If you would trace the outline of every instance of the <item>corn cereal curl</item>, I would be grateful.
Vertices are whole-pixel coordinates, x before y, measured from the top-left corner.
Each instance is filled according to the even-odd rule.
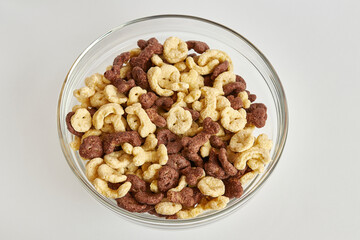
[[[164,46],[163,55],[167,62],[171,63],[175,63],[183,61],[187,57],[188,53],[187,43],[176,37],[169,37],[164,43],[163,48]]]
[[[201,192],[203,194],[207,196],[216,197],[223,195],[225,192],[225,186],[223,182],[219,179],[213,177],[207,176],[203,178],[198,182],[197,186]]]
[[[191,113],[180,107],[174,107],[173,109],[172,107],[168,113],[167,122],[167,126],[170,131],[176,134],[183,134],[190,129],[193,121],[192,118]]]

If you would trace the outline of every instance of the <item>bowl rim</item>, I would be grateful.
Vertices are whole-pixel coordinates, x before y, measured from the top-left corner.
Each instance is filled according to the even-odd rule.
[[[113,28],[93,41],[76,59],[69,70],[62,85],[58,100],[57,115],[57,127],[59,139],[62,151],[70,168],[81,184],[96,200],[109,209],[121,216],[133,222],[158,227],[183,228],[201,225],[220,219],[234,212],[250,199],[251,199],[254,195],[265,183],[278,164],[285,145],[288,133],[289,116],[286,97],[283,86],[273,66],[261,51],[256,47],[247,39],[237,32],[219,23],[203,18],[195,16],[178,14],[165,14],[161,15],[154,15],[135,19],[128,21]],[[223,29],[233,34],[242,40],[258,55],[269,70],[274,78],[272,80],[280,95],[282,102],[281,106],[283,110],[282,118],[283,122],[283,129],[282,134],[279,138],[279,147],[271,168],[265,172],[263,177],[241,202],[240,201],[232,206],[219,211],[215,214],[207,216],[181,220],[153,219],[148,219],[123,210],[125,212],[119,212],[119,207],[116,208],[108,202],[106,198],[92,189],[88,182],[82,178],[72,161],[70,156],[66,150],[70,147],[65,145],[64,137],[61,129],[60,114],[61,104],[63,97],[63,92],[70,75],[78,63],[87,53],[92,47],[114,32],[119,30],[129,25],[150,20],[159,19],[163,19],[164,18],[180,18],[194,20],[210,24]]]

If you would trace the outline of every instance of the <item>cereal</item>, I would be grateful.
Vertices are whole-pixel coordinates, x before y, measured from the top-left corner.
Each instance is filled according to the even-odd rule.
[[[117,89],[119,93],[126,93],[136,85],[134,80],[132,79],[131,79],[127,81],[123,79],[119,78],[112,81],[112,83]]]
[[[229,95],[228,97],[227,95],[227,98],[229,101],[231,105],[231,106],[234,110],[238,110],[243,107],[243,105],[242,101],[240,97],[234,97],[233,95]]]
[[[229,202],[229,198],[224,196],[220,196],[211,200],[205,204],[203,208],[206,210],[220,210],[226,207],[227,203]]]
[[[119,172],[125,172],[125,169],[131,162],[132,161],[131,156],[123,151],[115,151],[117,152],[113,152],[104,156],[104,161],[107,165],[113,169],[115,169]]]
[[[172,215],[176,213],[182,209],[182,205],[178,203],[168,202],[161,202],[155,205],[155,209],[158,214],[165,215]]]
[[[124,118],[120,115],[115,114],[111,114],[106,117],[105,116],[104,123],[107,124],[108,124],[112,126],[115,132],[125,131],[126,129],[126,122],[125,118]]]
[[[90,97],[89,101],[89,105],[96,108],[100,107],[108,103],[110,103],[109,102],[106,97],[104,93],[104,91],[99,91],[94,94],[94,95]]]
[[[199,74],[204,75],[210,74],[219,63],[220,63],[219,60],[215,59],[214,59],[210,61],[205,65],[200,65],[196,64],[195,59],[191,57],[187,57],[186,60],[186,64],[189,69],[192,69],[199,73]]]
[[[217,100],[216,102],[216,97],[221,94],[221,91],[217,90],[219,89],[208,87],[202,87],[201,90],[202,92],[205,97],[205,106],[200,112],[201,119],[206,119],[204,118],[210,117],[213,121],[217,121],[220,117],[220,115],[218,111],[216,111],[216,106]]]
[[[134,147],[133,149],[133,153],[134,159],[133,157],[133,162],[136,166],[140,166],[144,164],[146,162],[157,162],[161,165],[165,165],[166,164],[168,159],[167,150],[165,146],[166,145],[160,144],[157,150],[155,151],[146,151],[141,147]]]
[[[203,178],[198,182],[197,186],[201,192],[203,194],[207,196],[216,197],[223,195],[225,192],[225,186],[223,182],[219,179],[213,177],[207,176]]]
[[[247,109],[249,108],[251,103],[249,99],[248,100],[248,95],[246,91],[242,91],[244,92],[240,92],[238,95],[242,101],[243,106],[246,110]]]
[[[127,102],[128,99],[127,98],[123,93],[119,93],[114,85],[107,85],[104,90],[104,94],[106,98],[109,102],[114,103],[121,104]]]
[[[162,79],[162,72],[161,68],[157,67],[151,67],[147,73],[147,76],[151,89],[161,96],[169,96],[173,95],[174,92],[171,90],[160,87],[159,83],[159,79]]]
[[[138,87],[133,87],[130,91],[128,95],[129,98],[127,102],[127,106],[129,106],[135,103],[139,103],[140,102],[139,100],[140,96],[147,93],[147,91],[143,89],[142,88],[137,86]]]
[[[140,94],[139,101],[144,109],[147,109],[152,107],[155,103],[158,98],[156,94],[152,92],[149,92],[141,95]]]
[[[111,114],[123,115],[124,111],[120,105],[115,103],[107,103],[109,104],[102,105],[96,112],[93,117],[92,122],[95,129],[101,129],[103,126],[105,117]]]
[[[199,99],[201,95],[201,90],[198,89],[194,89],[196,90],[192,90],[184,99],[184,102],[189,103],[193,103]]]
[[[198,90],[205,85],[204,84],[203,78],[199,77],[200,76],[201,76],[198,72],[192,69],[187,72],[182,73],[180,76],[180,81],[189,85],[189,91]]]
[[[157,193],[160,192],[158,188],[157,182],[159,181],[156,180],[152,180],[154,181],[151,181],[150,187],[150,191],[155,192],[153,193]]]
[[[146,138],[144,143],[142,147],[145,151],[148,151],[155,150],[156,147],[158,143],[158,141],[155,135],[156,134],[149,134]],[[164,148],[163,146],[162,148]]]
[[[171,188],[175,187],[178,183],[179,177],[179,172],[174,169],[168,166],[163,166],[159,171],[158,181],[157,183],[158,187],[161,192],[165,192]]]
[[[196,52],[200,54],[204,52],[209,49],[209,47],[205,42],[197,41],[188,41],[186,42],[188,50],[192,49]]]
[[[205,176],[205,172],[202,168],[198,167],[191,167],[189,166],[181,171],[182,175],[186,177],[186,181],[188,184],[192,186],[196,186],[199,180]]]
[[[234,73],[230,71],[227,71],[220,74],[220,75],[216,77],[215,81],[214,79],[213,88],[214,88],[218,90],[223,94],[224,94],[223,87],[230,83],[231,83],[235,82],[236,78],[235,74]]]
[[[230,150],[234,151],[235,152],[241,152],[245,151],[250,148],[251,148],[253,144],[255,139],[253,135],[252,134],[252,128],[246,128],[242,130],[233,135],[231,138],[229,145]]]
[[[209,156],[210,151],[211,147],[210,141],[208,140],[200,149],[201,158],[202,156],[203,158]]]
[[[126,195],[120,198],[117,198],[116,200],[119,207],[131,212],[141,212],[145,210],[147,206],[146,204],[141,204],[136,201],[131,195],[132,194],[127,193]]]
[[[121,185],[117,190],[110,189],[108,186],[107,182],[99,178],[96,178],[93,183],[96,190],[100,193],[106,197],[115,199],[116,198],[120,198],[126,195],[129,191],[131,187],[131,183],[130,182],[126,182]]]
[[[103,163],[103,159],[101,158],[94,158],[88,162],[85,167],[86,171],[86,176],[89,181],[92,182],[96,179],[98,175],[97,174],[97,170],[99,166]]]
[[[179,180],[178,186],[174,188],[169,189],[169,191],[178,192],[179,192],[187,186],[186,178],[185,174],[184,176],[183,174]]]
[[[81,138],[77,136],[74,136],[74,138],[72,142],[70,143],[70,147],[75,151],[79,150],[81,142]]]
[[[163,167],[159,164],[153,164],[149,166],[147,170],[143,172],[143,177],[144,181],[149,182],[151,182],[157,178],[158,178],[159,170]]]
[[[157,110],[154,108],[150,108],[145,110],[148,116],[152,123],[153,123],[158,127],[165,127],[167,123],[165,118],[158,114]]]
[[[188,129],[190,129],[192,122],[192,117],[190,112],[183,109],[184,108],[178,107],[175,107],[171,108],[168,114],[169,114],[167,118],[167,126],[170,131],[176,134],[181,134],[185,133]]]
[[[221,123],[223,127],[227,130],[231,132],[237,132],[243,129],[245,126],[247,122],[246,117],[246,111],[243,109],[239,109],[241,110],[237,111],[230,107],[226,107],[221,113]]]
[[[229,63],[228,61],[223,61],[225,62],[220,63],[214,70],[210,78],[212,79],[210,80],[215,80],[219,75],[220,74],[226,71],[227,69],[228,71]]]
[[[90,136],[86,138],[85,138],[81,144],[79,150],[79,155],[84,158],[87,159],[91,159],[95,158],[102,157],[104,152],[102,142],[99,136]]]
[[[231,199],[232,198],[239,198],[242,196],[243,192],[242,184],[241,183],[239,179],[234,177],[232,177],[225,180],[224,179],[225,188],[225,192],[224,196],[225,196]]]
[[[206,173],[206,175],[214,177],[218,179],[226,179],[228,176],[224,170],[220,165],[217,159],[218,159],[218,155],[215,151],[214,149],[211,149],[209,156],[209,160],[204,165],[204,169]]]
[[[267,112],[267,108],[264,104],[260,103],[256,103],[250,105],[249,109],[247,109],[247,120],[249,123],[254,125],[258,128],[260,128],[264,127],[267,119],[267,115],[266,110]]]
[[[164,57],[168,63],[175,63],[183,61],[187,57],[188,51],[187,44],[183,41],[180,39],[176,37],[171,37],[165,40],[163,47],[164,47],[163,52]]]
[[[191,165],[189,161],[184,158],[181,154],[172,154],[168,155],[168,161],[165,165],[171,167],[176,170],[180,170],[184,168],[189,167]]]
[[[126,180],[126,176],[118,172],[110,167],[106,164],[103,164],[99,166],[97,172],[98,170],[98,176],[102,179],[109,182],[114,183],[124,182]]]
[[[136,66],[136,67],[133,68],[131,72],[136,85],[142,88],[143,89],[149,89],[149,84],[147,79],[147,75],[145,71],[141,68]]]
[[[78,132],[72,127],[71,120],[72,116],[76,113],[74,112],[69,112],[66,117],[66,123],[68,131],[78,137],[80,137],[85,133],[79,132]]]
[[[129,106],[125,109],[126,113],[131,114],[136,114],[140,121],[140,125],[138,129],[138,131],[141,137],[143,137],[143,138],[147,136],[151,133],[154,133],[156,129],[156,125],[152,123],[144,109],[142,108],[140,103],[136,103],[130,106]]]
[[[260,161],[264,164],[268,163],[271,159],[270,158],[269,153],[266,149],[258,147],[251,147],[251,148],[243,152],[238,155],[234,162],[234,166],[239,170],[241,170],[245,168],[247,161],[249,161],[251,159],[255,159]]]
[[[218,159],[222,166],[222,167],[227,175],[232,176],[236,175],[238,171],[237,170],[228,160],[226,150],[225,148],[221,148],[219,151]]]
[[[209,49],[199,56],[198,63],[200,66],[204,66],[207,63],[213,60],[218,60],[216,61],[223,62],[228,61],[229,63],[229,68],[228,66],[229,71],[233,71],[233,66],[231,58],[224,52],[220,50],[213,49]],[[204,75],[206,74],[201,74]]]
[[[241,92],[245,90],[246,87],[247,86],[240,82],[231,82],[223,86],[223,91],[225,96],[232,95],[236,95]]]
[[[142,191],[144,192],[137,192],[134,196],[135,199],[140,203],[150,205],[155,205],[161,202],[161,201],[164,197],[164,194],[160,192],[161,193],[156,193],[146,192]]]
[[[167,199],[174,203],[179,203],[184,207],[193,207],[201,201],[202,195],[200,191],[196,188],[192,188],[186,187],[181,190],[182,191],[177,192],[173,191],[168,191],[167,195]]]
[[[115,147],[120,145],[126,142],[132,145],[133,146],[140,146],[142,142],[142,140],[138,132],[134,131],[128,131],[124,132],[119,132],[108,134],[103,138],[103,145],[105,154],[108,154],[114,151]]]
[[[180,141],[180,137],[170,131],[171,130],[166,129],[162,129],[157,132],[158,145],[163,144],[166,146],[168,154],[177,153],[182,149],[182,145]]]
[[[71,118],[71,125],[76,132],[85,132],[89,130],[91,128],[92,124],[92,119],[90,114],[88,110],[84,108],[80,108],[78,109],[77,109]]]

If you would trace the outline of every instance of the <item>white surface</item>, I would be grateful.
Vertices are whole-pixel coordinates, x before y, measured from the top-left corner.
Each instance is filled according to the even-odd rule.
[[[278,0],[249,1],[242,3],[235,1],[202,1],[195,4],[185,0],[171,4],[164,1],[143,1],[149,3],[132,5],[130,1],[112,1],[107,3],[87,1],[8,1],[0,1],[0,25],[1,107],[0,122],[2,127],[0,144],[2,156],[0,171],[0,185],[2,192],[0,199],[0,239],[161,239],[259,239],[360,239],[360,173],[359,141],[360,65],[360,1],[282,1]],[[268,58],[278,72],[286,91],[290,110],[290,124],[288,140],[281,160],[273,175],[257,195],[243,208],[229,217],[204,227],[179,231],[164,231],[142,227],[128,222],[115,215],[96,202],[81,186],[71,172],[60,150],[56,127],[56,110],[58,94],[64,78],[73,61],[93,40],[108,30],[128,20],[149,15],[175,13],[189,14],[211,19],[234,29],[254,43]]]

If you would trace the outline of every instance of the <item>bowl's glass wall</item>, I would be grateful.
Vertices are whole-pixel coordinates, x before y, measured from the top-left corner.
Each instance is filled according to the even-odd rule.
[[[69,72],[64,84],[62,93],[59,100],[58,120],[60,141],[68,163],[77,176],[95,198],[112,210],[121,215],[136,221],[159,226],[185,227],[204,223],[230,213],[248,200],[269,175],[279,159],[285,142],[287,130],[287,108],[285,98],[281,84],[273,68],[263,55],[245,39],[236,33],[222,26],[203,20],[182,16],[161,16],[137,20],[123,25],[107,33],[91,44],[78,58]],[[256,101],[264,103],[268,106],[268,118],[266,126],[256,131],[255,134],[265,132],[273,140],[274,144],[271,154],[273,161],[269,163],[264,172],[256,178],[245,188],[243,196],[239,199],[231,200],[226,209],[220,211],[208,212],[194,219],[186,220],[167,220],[146,214],[130,213],[117,207],[115,201],[108,199],[97,193],[84,174],[84,161],[79,157],[78,153],[71,150],[69,144],[72,140],[72,136],[66,129],[65,116],[77,102],[71,93],[76,89],[84,86],[85,78],[95,73],[103,73],[106,67],[112,64],[113,59],[122,52],[135,48],[138,39],[148,39],[155,36],[162,43],[168,36],[176,36],[184,40],[198,40],[206,42],[213,49],[219,49],[228,53],[234,63],[234,72],[242,76],[247,83],[247,89],[258,96]]]

